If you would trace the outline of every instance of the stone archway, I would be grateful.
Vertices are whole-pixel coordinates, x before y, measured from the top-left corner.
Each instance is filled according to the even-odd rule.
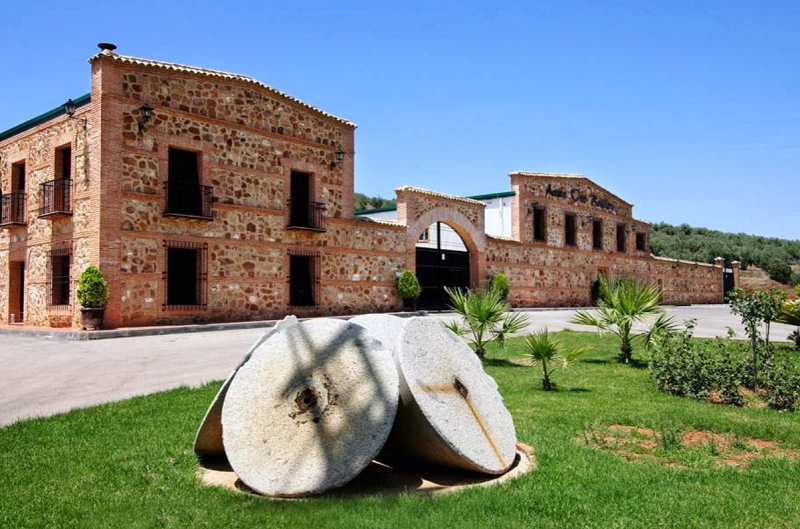
[[[469,256],[469,286],[476,289],[482,285],[486,277],[486,238],[484,230],[484,204],[477,201],[406,187],[397,190],[398,198],[398,220],[406,226],[407,268],[413,271],[417,271],[417,246],[419,235],[427,228],[439,222],[448,226],[458,235],[466,248]]]

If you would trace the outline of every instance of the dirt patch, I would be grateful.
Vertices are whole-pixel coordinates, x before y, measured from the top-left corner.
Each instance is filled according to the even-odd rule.
[[[753,438],[745,438],[732,434],[722,434],[705,430],[678,431],[672,428],[663,428],[659,430],[619,424],[613,424],[606,427],[587,427],[577,441],[598,449],[614,452],[632,462],[641,463],[653,463],[670,468],[734,467],[743,469],[756,460],[774,457],[781,457],[800,462],[800,449],[787,447],[780,442]]]

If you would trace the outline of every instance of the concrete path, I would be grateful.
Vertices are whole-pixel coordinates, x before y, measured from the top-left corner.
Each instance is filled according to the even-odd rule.
[[[91,405],[169,389],[183,385],[196,385],[225,378],[264,329],[247,329],[188,334],[125,338],[83,342],[48,341],[43,339],[4,336],[0,342],[0,368],[3,378],[0,388],[0,426],[23,418],[49,415]],[[679,321],[691,318],[698,318],[696,336],[709,337],[727,334],[726,326],[737,328],[740,336],[744,336],[738,318],[730,314],[727,305],[670,308],[669,312]],[[568,324],[574,310],[537,310],[526,313],[532,330],[545,326],[554,331],[568,328],[581,331],[594,331],[590,328]],[[785,325],[775,325],[772,332],[773,340],[785,340],[793,328]],[[451,318],[449,314],[435,314],[440,318]]]

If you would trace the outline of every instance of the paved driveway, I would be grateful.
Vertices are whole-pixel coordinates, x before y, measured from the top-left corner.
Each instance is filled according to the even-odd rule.
[[[82,407],[168,389],[183,385],[198,385],[208,381],[225,378],[256,338],[263,333],[263,328],[200,333],[101,340],[88,342],[62,342],[4,336],[0,337],[0,372],[2,376],[0,387],[0,425],[11,423],[18,419],[67,411],[75,407]],[[726,326],[737,328],[740,336],[744,336],[737,317],[731,315],[727,306],[670,307],[669,311],[679,321],[691,318],[698,319],[697,336],[710,337],[727,334]],[[539,310],[527,312],[532,329],[546,326],[551,330],[571,329],[588,331],[592,329],[567,323],[573,310]],[[774,325],[772,335],[775,340],[784,340],[793,329],[785,325]],[[435,317],[446,318],[453,316],[442,314]]]

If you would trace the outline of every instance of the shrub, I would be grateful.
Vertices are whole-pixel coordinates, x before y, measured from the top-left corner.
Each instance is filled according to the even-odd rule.
[[[794,342],[795,349],[800,350],[800,330],[795,330],[789,335],[789,339]]]
[[[800,375],[797,370],[792,368],[784,362],[771,371],[769,387],[767,391],[765,399],[769,407],[776,410],[795,411],[797,407],[800,396]]]
[[[596,327],[600,333],[611,332],[620,339],[620,359],[627,364],[632,360],[633,339],[640,338],[648,345],[660,335],[667,334],[674,330],[672,319],[665,316],[664,310],[660,305],[662,293],[658,286],[641,282],[634,278],[620,278],[609,281],[601,274],[599,280],[599,295],[596,312],[579,311],[570,319],[571,323]],[[643,323],[652,316],[658,316],[649,331],[642,333],[634,333],[633,326],[637,323]]]
[[[419,297],[422,291],[418,281],[414,273],[409,270],[403,270],[398,280],[397,290],[399,295],[402,299],[415,299]]]
[[[525,338],[525,344],[526,356],[532,360],[532,367],[540,366],[542,370],[542,386],[545,391],[552,391],[556,387],[551,378],[554,372],[560,369],[565,370],[575,360],[580,356],[591,350],[591,346],[587,345],[567,350],[562,345],[560,341],[552,337],[545,328]]]
[[[511,313],[509,305],[501,299],[497,291],[493,289],[484,289],[463,291],[459,289],[452,290],[445,287],[451,301],[451,306],[454,311],[461,316],[461,321],[442,322],[444,326],[460,336],[466,336],[475,348],[476,354],[481,358],[485,357],[487,344],[496,341],[503,345],[507,336],[520,331],[527,325],[527,319],[523,313]]]
[[[770,260],[765,269],[771,279],[783,284],[789,284],[792,276],[792,271],[790,263],[777,257]]]
[[[492,288],[497,291],[502,299],[506,299],[510,291],[510,287],[509,282],[507,276],[503,273],[498,273],[493,279]]]
[[[79,280],[77,292],[77,298],[82,308],[104,308],[107,301],[108,285],[101,271],[95,266],[89,266],[83,271]]]

